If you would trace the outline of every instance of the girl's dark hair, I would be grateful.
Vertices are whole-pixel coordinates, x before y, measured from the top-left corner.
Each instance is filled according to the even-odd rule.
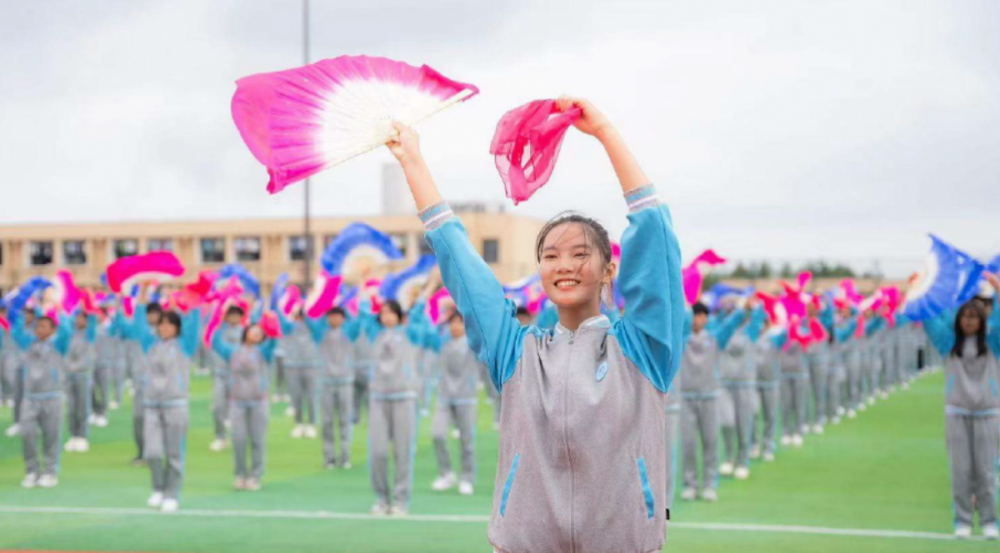
[[[156,314],[162,317],[164,313],[162,306],[159,303],[153,302],[147,304],[147,314]]]
[[[707,306],[702,302],[698,301],[692,307],[692,313],[695,315],[703,314],[704,315],[709,315],[709,310]]]
[[[383,310],[388,309],[392,311],[397,315],[398,319],[402,322],[404,317],[402,308],[398,301],[394,300],[386,300],[382,305],[381,309]],[[379,318],[379,322],[381,322],[381,315]]]
[[[455,310],[449,317],[447,322],[450,324],[450,323],[456,319],[456,318],[461,320],[464,321],[464,317],[462,315],[459,311]]]
[[[179,336],[182,326],[182,320],[180,316],[177,312],[173,311],[168,311],[162,313],[161,324],[164,320],[176,328]]]
[[[602,262],[605,267],[611,262],[613,257],[610,237],[606,229],[596,220],[576,212],[568,211],[559,214],[548,221],[540,231],[536,239],[535,250],[537,263],[541,263],[545,240],[552,230],[564,224],[578,224],[584,228],[588,246],[596,247],[602,258]],[[609,286],[604,299],[609,306],[613,301],[613,289]]]
[[[241,343],[245,344],[247,341],[248,334],[251,329],[257,327],[261,326],[257,323],[251,323],[245,327],[242,333],[241,339]],[[265,332],[264,338],[265,342],[268,338],[268,337]]]
[[[347,317],[346,312],[343,308],[338,306],[331,309],[326,313],[327,316],[334,315],[340,315],[345,318]]]
[[[528,308],[523,306],[519,306],[521,307],[517,307],[516,311],[515,316],[519,316],[524,315],[530,317],[531,317],[531,314]]]
[[[242,317],[246,314],[244,310],[241,306],[233,305],[228,307],[225,314],[225,317],[229,317],[229,316],[234,314]]]
[[[954,324],[955,342],[951,354],[957,357],[962,357],[963,347],[965,337],[961,327],[961,320],[968,310],[972,310],[974,315],[980,318],[980,325],[976,336],[977,358],[985,355],[987,351],[986,338],[986,318],[985,311],[979,301],[971,300],[961,306],[957,312],[955,317]]]

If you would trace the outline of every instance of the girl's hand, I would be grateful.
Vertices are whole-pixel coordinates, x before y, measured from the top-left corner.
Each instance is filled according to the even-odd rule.
[[[566,96],[562,96],[557,99],[555,104],[558,111],[563,112],[567,111],[573,108],[579,108],[581,111],[581,117],[574,122],[574,126],[583,133],[597,137],[599,133],[611,129],[612,125],[608,118],[602,113],[589,101],[585,99]]]
[[[409,127],[401,123],[394,121],[393,126],[397,133],[387,144],[388,148],[400,163],[404,167],[414,162],[420,161],[422,157],[420,150],[419,139],[419,135]]]
[[[987,281],[994,289],[998,293],[1000,293],[1000,278],[995,274],[985,271],[983,275]]]

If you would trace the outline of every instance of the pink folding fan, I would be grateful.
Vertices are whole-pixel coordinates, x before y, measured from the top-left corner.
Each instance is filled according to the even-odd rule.
[[[270,178],[267,189],[272,195],[287,186],[387,143],[396,133],[392,121],[413,125],[451,106],[471,98],[479,92],[475,86],[451,80],[426,65],[418,67],[385,58],[364,56],[342,56],[289,70],[252,75],[238,80],[231,107],[234,121],[244,141],[258,161],[267,167]]]
[[[149,281],[162,281],[183,275],[185,269],[174,254],[169,252],[154,252],[143,255],[122,257],[107,267],[107,278],[109,286],[114,292],[119,293],[124,289],[129,289],[133,284]]]

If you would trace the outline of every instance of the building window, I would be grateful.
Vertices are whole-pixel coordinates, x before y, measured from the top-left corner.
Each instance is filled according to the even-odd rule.
[[[488,264],[493,264],[499,262],[499,241],[496,239],[483,239],[483,259]]]
[[[113,245],[114,255],[116,259],[117,259],[138,254],[138,239],[119,239],[114,241]]]
[[[53,241],[32,241],[29,246],[30,264],[33,266],[42,266],[51,264],[53,261]]]
[[[407,255],[408,238],[406,234],[390,234],[390,237],[394,246],[401,252],[404,257]]]
[[[234,241],[236,260],[240,262],[253,262],[260,261],[261,255],[261,242],[259,237],[237,237]]]
[[[225,262],[225,239],[220,237],[214,238],[204,238],[200,239],[202,260],[203,263],[221,263]]]
[[[325,235],[324,238],[324,250],[329,247],[330,244],[336,239],[338,235],[336,234],[331,234],[329,235]]]
[[[63,243],[64,253],[64,265],[85,265],[87,261],[84,241],[80,240],[75,240],[71,241],[66,241]]]
[[[303,235],[289,237],[289,259],[292,261],[302,261],[306,259],[307,255],[307,237]]]
[[[171,252],[173,251],[173,243],[172,239],[166,238],[162,238],[158,239],[147,239],[147,251],[152,252],[160,251]]]
[[[4,265],[3,264],[3,254],[4,252],[3,247],[3,243],[0,243],[0,266]]]

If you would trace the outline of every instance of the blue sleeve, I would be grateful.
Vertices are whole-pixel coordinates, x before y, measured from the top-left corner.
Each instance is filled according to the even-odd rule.
[[[408,313],[406,331],[407,337],[411,343],[420,347],[424,347],[426,342],[425,334],[431,334],[430,322],[426,314],[424,301],[417,301]]]
[[[287,319],[282,310],[278,309],[276,312],[278,318],[282,333],[282,335],[288,335],[294,332],[294,322]]]
[[[28,349],[34,342],[36,338],[33,334],[26,331],[25,327],[20,318],[21,317],[20,313],[13,313],[10,321],[11,323],[11,335],[18,347],[22,350]]]
[[[263,357],[268,363],[272,362],[274,358],[274,354],[277,344],[277,340],[271,339],[267,339],[259,346]]]
[[[558,322],[558,310],[553,306],[548,306],[540,312],[535,323],[539,328],[546,329],[551,329],[555,327]]]
[[[88,314],[87,317],[86,340],[92,344],[96,341],[97,335],[97,326],[98,328],[97,318],[95,314]]]
[[[683,326],[683,338],[685,343],[690,335],[693,331],[693,312],[690,308],[686,308]]]
[[[857,319],[853,316],[844,326],[835,329],[835,338],[836,342],[841,343],[847,342],[854,334],[857,328]]]
[[[212,351],[213,350],[228,363],[230,361],[231,357],[237,346],[226,341],[223,337],[224,332],[215,332],[211,342]]]
[[[303,318],[309,330],[314,342],[318,344],[322,342],[328,328],[328,324],[325,315],[315,319],[305,316]]]
[[[766,319],[767,315],[763,307],[757,306],[751,313],[750,319],[745,330],[749,339],[753,342],[757,342],[763,329],[764,323]]]
[[[151,347],[156,343],[156,336],[149,325],[146,317],[147,313],[147,305],[140,305],[135,308],[131,328],[132,338],[138,342],[142,348],[144,352],[148,352]]]
[[[53,344],[56,351],[62,355],[67,354],[74,332],[74,323],[73,318],[67,315],[59,316],[59,322],[54,342]]]
[[[956,340],[953,324],[952,323],[954,314],[949,310],[923,321],[922,322],[924,330],[929,340],[943,357],[947,357],[951,352],[954,347]]]
[[[877,315],[870,320],[865,329],[866,336],[871,336],[883,327],[885,323],[885,319],[880,315]]]
[[[725,349],[729,341],[742,324],[746,316],[745,309],[737,309],[725,317],[708,332],[716,339],[720,351]]]
[[[187,357],[193,358],[198,349],[201,324],[201,317],[198,310],[192,310],[187,314],[182,316],[182,324],[180,337],[178,337],[182,350]],[[216,335],[221,334],[217,332]]]
[[[472,245],[461,222],[452,216],[447,204],[438,204],[421,213],[421,217],[427,225],[426,239],[436,254],[443,281],[464,319],[470,348],[476,353],[478,359],[488,368],[491,379],[498,390],[502,390],[502,386],[513,374],[522,352],[522,340],[529,327],[522,328],[515,316],[516,310],[514,303],[506,298],[499,282]],[[434,221],[441,221],[439,226]]]
[[[780,349],[787,343],[788,339],[788,332],[786,329],[782,329],[782,330],[774,335],[770,339],[772,344],[775,348]]]
[[[357,333],[354,339],[356,340],[363,332],[368,339],[372,340],[380,334],[383,329],[378,319],[378,315],[372,312],[371,304],[367,299],[359,303],[359,311],[356,318],[357,324]]]
[[[361,321],[357,316],[349,318],[343,323],[342,328],[346,336],[351,342],[355,342],[360,334],[361,330]]]
[[[630,205],[629,224],[622,238],[621,272],[618,280],[625,300],[626,314],[612,326],[624,353],[659,391],[666,393],[679,367],[683,345],[685,306],[681,276],[681,254],[668,209],[657,201],[653,187],[645,187],[628,194],[628,200]]]
[[[994,295],[993,302],[993,308],[987,323],[987,342],[990,349],[994,356],[1000,358],[1000,295]]]
[[[832,334],[835,327],[835,314],[832,302],[827,301],[826,304],[819,315],[819,320],[828,331]]]

